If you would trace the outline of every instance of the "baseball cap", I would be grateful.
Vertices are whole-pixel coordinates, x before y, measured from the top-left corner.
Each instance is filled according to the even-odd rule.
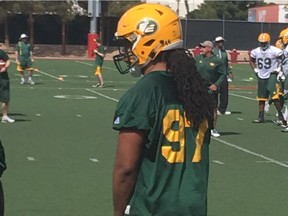
[[[226,41],[225,40],[223,37],[219,36],[215,38],[214,42]]]
[[[23,33],[22,35],[21,33],[20,39],[28,38],[28,36],[27,35]]]
[[[210,41],[205,41],[199,44],[201,45],[199,46],[204,47],[208,47],[206,46],[213,48],[213,43]]]

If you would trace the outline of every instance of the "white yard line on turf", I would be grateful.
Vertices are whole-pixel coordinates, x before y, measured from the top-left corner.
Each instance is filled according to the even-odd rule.
[[[229,95],[241,98],[254,101],[257,101],[256,98],[253,98],[249,97],[236,94],[230,93],[229,94]]]
[[[223,144],[236,149],[238,150],[254,156],[258,157],[275,164],[283,167],[288,168],[288,164],[286,164],[276,160],[257,153],[244,148],[233,144],[225,141],[218,138],[211,138],[214,139]]]
[[[116,99],[100,93],[99,92],[88,89],[85,89],[88,91],[96,94],[100,96],[109,100],[111,100],[115,102],[119,102],[120,101]]]

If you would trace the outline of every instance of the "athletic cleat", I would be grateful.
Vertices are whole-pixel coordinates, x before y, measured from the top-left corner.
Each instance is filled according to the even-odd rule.
[[[218,109],[217,111],[217,115],[230,115],[232,113],[230,111],[220,112]]]
[[[288,127],[281,129],[281,132],[288,132]]]
[[[253,120],[252,123],[264,123],[264,119],[263,118],[260,118]]]
[[[15,121],[15,120],[10,118],[6,115],[7,116],[3,116],[1,122],[4,123],[14,123]]]
[[[21,86],[22,85],[25,84],[25,80],[24,79],[20,81]]]
[[[28,80],[28,83],[32,85],[34,85],[36,83],[32,80]]]
[[[277,119],[278,120],[272,120],[272,122],[278,126],[282,125],[283,124],[281,120]]]
[[[102,85],[97,86],[100,88],[104,88],[105,87],[103,83]]]
[[[224,115],[230,115],[232,113],[229,111],[225,111]]]
[[[211,129],[211,136],[216,137],[220,137],[220,135],[217,131],[216,129]]]
[[[92,87],[99,87],[100,85],[98,82],[96,85],[92,85]]]

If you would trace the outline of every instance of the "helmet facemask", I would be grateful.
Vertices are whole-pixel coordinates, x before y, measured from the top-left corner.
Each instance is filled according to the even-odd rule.
[[[117,37],[113,40],[115,40],[118,46],[118,50],[119,54],[114,56],[113,57],[114,63],[116,67],[121,74],[125,74],[131,72],[135,72],[135,68],[138,62],[138,58],[137,56],[133,54],[132,49],[133,43],[124,37]]]
[[[267,42],[260,42],[260,45],[261,49],[265,51],[269,46],[269,43]]]

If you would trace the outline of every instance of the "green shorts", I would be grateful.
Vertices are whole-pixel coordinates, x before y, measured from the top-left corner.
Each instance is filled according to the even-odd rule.
[[[281,85],[277,80],[277,75],[272,73],[268,79],[264,79],[258,78],[258,91],[257,100],[260,101],[266,101],[269,99],[269,95],[272,99],[279,99],[280,95],[282,95]]]
[[[32,62],[31,58],[27,59],[21,59],[21,60],[19,59],[20,64],[18,66],[20,70],[24,70],[29,69],[32,67]],[[18,68],[17,69],[19,72]]]
[[[0,102],[6,103],[10,101],[10,85],[9,80],[5,79],[1,79],[0,77]]]

